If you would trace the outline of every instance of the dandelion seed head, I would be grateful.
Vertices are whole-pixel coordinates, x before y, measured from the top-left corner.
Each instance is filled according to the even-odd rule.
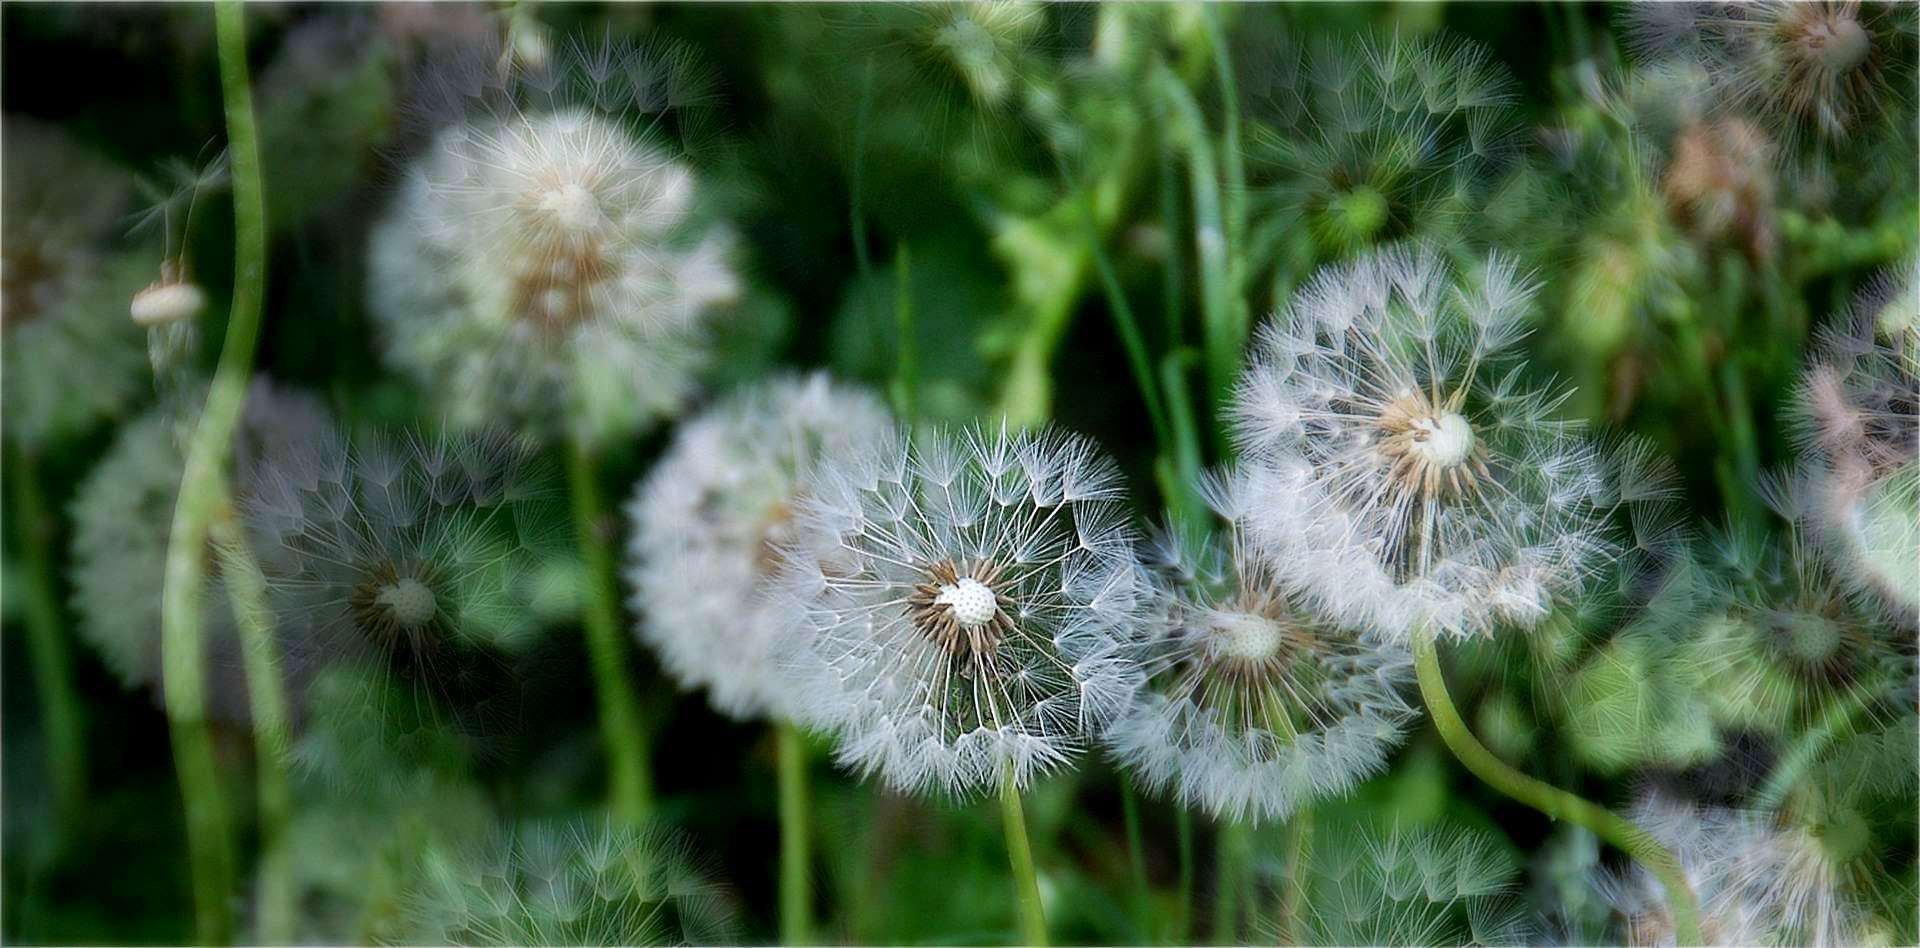
[[[785,674],[800,677],[800,721],[836,734],[840,760],[899,789],[963,796],[993,789],[1005,768],[1020,786],[1071,761],[1124,706],[1141,680],[1129,646],[1146,595],[1133,557],[1132,536],[1117,504],[1122,492],[1117,469],[1087,441],[1051,431],[1036,433],[978,430],[962,433],[894,434],[847,455],[824,458],[813,491],[796,508],[793,541],[784,549],[780,583],[786,610],[805,620],[784,634],[778,649]],[[835,683],[833,687],[802,688],[805,679]]]
[[[1147,686],[1108,731],[1106,742],[1123,765],[1151,790],[1171,789],[1183,804],[1198,806],[1219,817],[1240,820],[1284,820],[1298,807],[1319,798],[1339,795],[1382,768],[1411,714],[1397,692],[1410,680],[1410,656],[1398,647],[1368,642],[1314,619],[1298,606],[1245,536],[1240,519],[1252,502],[1246,479],[1231,474],[1208,482],[1206,495],[1224,524],[1221,536],[1165,534],[1148,564],[1156,595],[1141,652]]]
[[[1473,272],[1457,273],[1428,249],[1391,249],[1325,269],[1297,293],[1289,310],[1265,327],[1233,403],[1235,431],[1248,460],[1249,534],[1275,564],[1279,581],[1342,622],[1403,638],[1419,623],[1455,637],[1489,633],[1496,624],[1535,625],[1560,601],[1583,587],[1612,545],[1607,534],[1607,513],[1617,503],[1603,452],[1553,413],[1565,395],[1528,384],[1514,356],[1534,287],[1511,263],[1497,256]]]
[[[680,60],[610,45],[596,49],[574,46],[544,67],[518,66],[500,86],[469,97],[409,171],[393,206],[374,232],[370,253],[370,296],[391,361],[430,389],[457,426],[509,425],[544,438],[567,432],[595,440],[635,431],[677,410],[692,392],[704,326],[718,309],[737,300],[741,289],[731,263],[733,239],[726,227],[699,219],[699,188],[691,169],[662,136],[661,111],[683,104],[683,94],[658,87],[676,85]],[[636,132],[623,109],[657,120]]]
[[[812,469],[825,458],[846,455],[867,440],[886,436],[892,425],[885,407],[872,394],[818,376],[783,378],[743,389],[681,426],[669,451],[625,508],[633,524],[626,573],[640,638],[655,650],[668,670],[687,687],[706,688],[716,709],[735,716],[786,715],[794,687],[779,674],[771,648],[782,630],[804,618],[767,593],[782,563],[780,549],[794,531],[795,507],[810,484]]]

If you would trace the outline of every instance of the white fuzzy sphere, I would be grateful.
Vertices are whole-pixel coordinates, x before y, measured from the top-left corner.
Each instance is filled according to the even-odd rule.
[[[1007,771],[1020,786],[1071,761],[1128,703],[1142,681],[1132,646],[1148,593],[1134,558],[1133,538],[1119,502],[1124,494],[1116,468],[1086,440],[1053,432],[1013,435],[1004,431],[899,435],[823,461],[813,493],[801,499],[781,578],[786,609],[803,620],[781,639],[783,670],[797,682],[826,681],[834,687],[801,688],[800,721],[836,735],[840,760],[903,791],[966,795],[991,791]]]
[[[703,325],[716,309],[737,299],[741,287],[730,262],[732,238],[727,229],[694,220],[696,187],[691,170],[662,148],[641,140],[616,118],[588,108],[566,107],[551,111],[507,111],[451,126],[410,170],[395,203],[372,233],[368,290],[390,362],[428,388],[453,422],[467,428],[502,423],[547,439],[567,433],[595,442],[633,432],[677,411],[694,389]]]
[[[655,651],[668,671],[686,687],[707,689],[715,708],[740,718],[787,714],[795,691],[774,666],[773,642],[783,629],[801,618],[766,594],[779,564],[778,547],[791,531],[793,511],[814,467],[825,458],[844,457],[866,441],[887,436],[892,423],[884,405],[866,390],[834,384],[820,374],[804,378],[781,378],[740,390],[680,427],[672,446],[625,507],[632,524],[625,572],[639,637]]]
[[[1501,625],[1534,626],[1609,560],[1609,517],[1622,498],[1601,454],[1572,424],[1554,417],[1562,394],[1527,386],[1514,362],[1534,288],[1500,257],[1469,273],[1456,273],[1433,251],[1393,248],[1323,269],[1295,294],[1288,308],[1264,328],[1232,403],[1233,423],[1246,460],[1247,529],[1286,586],[1299,590],[1311,606],[1344,624],[1402,640],[1421,627],[1448,637],[1485,636]]]
[[[1156,592],[1142,653],[1148,685],[1109,730],[1104,740],[1122,766],[1149,790],[1171,792],[1182,805],[1200,808],[1217,818],[1255,822],[1286,819],[1300,806],[1345,792],[1382,769],[1413,715],[1400,694],[1411,682],[1411,656],[1405,649],[1315,620],[1297,606],[1266,563],[1248,545],[1240,524],[1250,497],[1244,480],[1230,475],[1207,483],[1207,498],[1226,523],[1223,535],[1185,538],[1169,533],[1149,561]]]

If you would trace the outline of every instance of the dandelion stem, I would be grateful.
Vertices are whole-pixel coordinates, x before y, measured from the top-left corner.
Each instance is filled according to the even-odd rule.
[[[1020,792],[1014,780],[1011,763],[1003,763],[1001,768],[1000,797],[1005,833],[1014,880],[1015,892],[1023,943],[1030,946],[1044,946],[1048,944],[1046,923],[1024,816]]]
[[[1696,899],[1674,854],[1639,826],[1586,799],[1524,775],[1497,758],[1473,736],[1452,702],[1440,667],[1435,640],[1430,630],[1418,629],[1412,641],[1420,692],[1441,736],[1451,752],[1470,771],[1494,789],[1555,819],[1564,819],[1582,827],[1622,851],[1653,873],[1665,887],[1679,945],[1702,944]]]
[[[612,560],[608,545],[606,512],[590,449],[576,437],[569,445],[568,470],[576,529],[584,573],[583,624],[594,676],[609,769],[613,811],[632,827],[644,826],[652,816],[652,787],[647,763],[651,746],[632,686],[625,644],[619,628],[617,599],[613,587]]]
[[[74,682],[71,655],[61,617],[49,548],[53,538],[36,467],[37,460],[24,450],[16,450],[6,469],[11,488],[15,534],[26,569],[26,622],[36,692],[42,709],[42,722],[47,742],[56,817],[63,833],[78,829],[85,804],[87,771],[84,711]]]
[[[1244,907],[1242,896],[1248,880],[1251,855],[1251,835],[1249,826],[1241,820],[1229,820],[1220,825],[1216,834],[1216,863],[1214,915],[1213,930],[1216,943],[1224,945],[1237,944],[1241,917]]]
[[[1191,811],[1185,807],[1177,807],[1175,811],[1177,846],[1179,898],[1179,912],[1174,943],[1182,945],[1190,943],[1192,927],[1194,875],[1193,840]]]
[[[244,11],[239,0],[223,0],[214,7],[219,68],[229,148],[235,223],[235,283],[222,353],[197,423],[188,440],[166,558],[161,615],[163,684],[177,773],[186,812],[188,844],[195,902],[196,942],[224,945],[231,937],[232,844],[205,710],[204,647],[201,625],[206,546],[210,526],[221,500],[223,472],[244,401],[257,342],[266,275],[266,208],[247,61]]]
[[[1300,919],[1301,900],[1304,894],[1307,861],[1310,855],[1310,841],[1313,823],[1313,813],[1311,807],[1303,807],[1292,815],[1287,828],[1286,870],[1277,911],[1276,928],[1279,944],[1301,944]]]
[[[1084,189],[1079,189],[1080,218],[1087,248],[1101,281],[1111,315],[1119,332],[1136,383],[1147,408],[1150,422],[1158,443],[1164,451],[1169,447],[1170,435],[1165,409],[1153,374],[1152,363],[1143,335],[1102,244],[1099,228],[1094,216],[1090,194]]]
[[[1854,734],[1856,718],[1886,686],[1884,681],[1857,683],[1838,700],[1829,705],[1811,728],[1801,735],[1776,764],[1755,800],[1755,808],[1763,811],[1775,809],[1783,802],[1807,767],[1835,740]]]
[[[781,841],[780,905],[781,942],[788,947],[813,943],[811,914],[812,906],[807,748],[804,737],[792,723],[783,721],[776,725]]]
[[[1158,933],[1154,931],[1150,888],[1147,876],[1138,796],[1130,779],[1122,775],[1118,779],[1135,898],[1136,920],[1143,938],[1158,941]]]
[[[1220,185],[1215,153],[1203,116],[1191,93],[1170,71],[1162,69],[1158,82],[1173,112],[1173,124],[1178,128],[1187,153],[1193,217],[1193,241],[1200,274],[1204,360],[1210,418],[1226,397],[1237,371],[1244,333],[1237,330],[1228,261],[1227,236],[1222,218]]]
[[[286,762],[290,744],[288,703],[266,595],[265,580],[229,508],[224,504],[210,529],[241,641],[256,754],[257,825],[260,839],[257,920],[253,938],[262,944],[283,945],[294,942],[297,894],[287,836],[293,806]]]

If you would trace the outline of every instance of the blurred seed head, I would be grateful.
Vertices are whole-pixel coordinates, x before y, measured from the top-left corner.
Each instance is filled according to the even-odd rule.
[[[132,198],[132,178],[70,140],[62,132],[29,119],[5,117],[4,215],[0,230],[0,325],[4,330],[4,371],[0,373],[7,409],[7,436],[17,443],[34,447],[83,433],[97,423],[124,415],[148,388],[143,332],[127,320],[128,302],[152,276],[152,255],[114,250],[111,244]]]
[[[666,832],[633,830],[594,820],[529,823],[486,839],[456,841],[424,852],[400,898],[405,919],[387,941],[394,944],[522,945],[637,945],[724,944],[739,938],[732,897],[688,843]]]
[[[1318,798],[1340,795],[1381,769],[1412,714],[1398,692],[1411,681],[1411,658],[1403,648],[1365,642],[1302,611],[1246,539],[1241,524],[1251,500],[1245,480],[1229,474],[1209,483],[1208,501],[1226,524],[1223,537],[1207,534],[1184,536],[1176,529],[1163,536],[1149,564],[1157,599],[1148,614],[1141,660],[1149,684],[1107,732],[1106,744],[1150,791],[1171,787],[1181,803],[1233,821],[1281,821]]]
[[[161,687],[160,613],[166,556],[184,460],[178,437],[182,417],[192,418],[199,408],[197,397],[191,403],[156,407],[120,429],[104,456],[79,486],[70,509],[74,524],[71,542],[73,606],[80,618],[79,633],[127,689]],[[326,429],[329,414],[314,398],[277,389],[262,380],[251,387],[234,450],[236,468],[245,472],[260,463],[260,458]],[[216,561],[211,559],[209,589],[204,599],[209,712],[222,720],[245,721],[249,711],[240,645]],[[282,670],[296,681],[304,672],[291,661]],[[288,630],[276,630],[289,646]]]
[[[1069,763],[1126,705],[1142,680],[1131,646],[1146,599],[1121,501],[1124,490],[1116,467],[1089,441],[1057,432],[1011,433],[1003,429],[888,437],[846,455],[825,459],[796,512],[793,543],[782,551],[782,602],[796,624],[780,651],[798,686],[800,721],[836,733],[840,760],[905,792],[935,792],[959,796],[993,790],[1005,767],[1019,786]],[[833,688],[804,688],[813,675],[839,684]]]
[[[1577,593],[1617,548],[1606,523],[1613,509],[1628,501],[1616,487],[1658,492],[1657,482],[1609,478],[1604,454],[1571,423],[1554,418],[1564,393],[1530,384],[1516,352],[1534,289],[1509,261],[1496,256],[1471,272],[1456,272],[1431,250],[1396,248],[1323,269],[1295,294],[1289,308],[1264,327],[1233,399],[1233,422],[1249,474],[1248,530],[1284,584],[1299,590],[1316,610],[1339,622],[1402,640],[1422,625],[1445,637],[1488,635],[1499,625],[1536,626],[1557,603]]]
[[[1915,264],[1900,272],[1883,274],[1858,295],[1851,310],[1824,332],[1796,391],[1794,422],[1805,468],[1798,490],[1803,494],[1804,529],[1820,543],[1836,574],[1910,629],[1920,620],[1920,298],[1915,297]]]
[[[544,439],[566,434],[596,440],[633,432],[677,410],[693,388],[702,326],[714,309],[739,297],[728,229],[699,218],[697,181],[672,144],[682,127],[668,120],[689,92],[684,58],[610,43],[594,48],[573,44],[539,68],[512,62],[502,80],[486,72],[479,90],[454,98],[462,109],[409,171],[393,206],[375,231],[370,251],[369,293],[390,361],[430,390],[457,426],[507,425]]]
[[[327,430],[270,454],[244,478],[242,512],[265,579],[275,626],[299,646],[299,659],[310,665],[364,664],[464,737],[485,739],[514,714],[518,689],[510,659],[537,634],[532,578],[547,557],[564,548],[566,519],[556,507],[548,472],[506,436],[358,437]],[[376,718],[386,710],[369,696],[365,710]]]
[[[1712,945],[1799,944],[1819,947],[1862,944],[1865,914],[1846,889],[1835,858],[1818,837],[1802,828],[1780,824],[1772,814],[1701,806],[1654,793],[1640,799],[1630,817],[1674,853],[1699,903],[1703,938]],[[1675,945],[1673,921],[1663,886],[1646,870],[1637,866],[1626,875],[1602,874],[1595,884],[1625,922],[1627,943],[1638,946]]]
[[[892,423],[884,405],[867,391],[836,385],[820,374],[805,378],[780,378],[740,391],[681,426],[670,449],[626,507],[633,526],[628,552],[627,577],[639,633],[683,686],[707,688],[714,707],[735,717],[785,716],[795,696],[774,665],[773,643],[795,619],[791,609],[771,601],[767,594],[780,568],[782,546],[792,539],[796,507],[816,465],[829,458],[844,457],[867,442],[890,436]]]

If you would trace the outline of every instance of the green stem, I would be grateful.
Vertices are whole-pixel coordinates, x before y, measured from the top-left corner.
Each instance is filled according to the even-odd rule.
[[[1220,824],[1216,836],[1216,866],[1213,932],[1217,944],[1229,945],[1238,944],[1243,902],[1242,895],[1249,878],[1251,854],[1251,836],[1248,824],[1235,820]]]
[[[783,721],[776,725],[781,843],[780,906],[781,942],[789,947],[813,943],[811,914],[812,906],[807,759],[805,738],[792,723]]]
[[[1137,794],[1130,779],[1123,775],[1118,778],[1131,872],[1135,894],[1136,922],[1144,939],[1158,941],[1157,933],[1154,929],[1150,887],[1146,869],[1142,828]]]
[[[1156,441],[1164,452],[1170,445],[1170,434],[1163,404],[1144,337],[1104,248],[1099,228],[1095,220],[1090,198],[1085,190],[1080,189],[1080,202],[1082,228],[1088,251],[1100,278],[1109,309],[1121,338],[1136,384],[1147,407],[1150,423],[1155,433]]]
[[[651,778],[648,768],[650,744],[632,684],[625,643],[619,624],[606,512],[590,450],[577,438],[568,445],[568,470],[577,538],[584,572],[583,622],[595,684],[608,763],[613,811],[631,826],[643,826],[651,819],[653,806]]]
[[[260,839],[257,918],[254,939],[263,944],[284,945],[294,942],[297,911],[297,894],[287,836],[292,812],[292,796],[286,763],[291,746],[289,708],[263,575],[229,509],[216,519],[210,529],[241,642],[256,755],[257,822]]]
[[[1431,631],[1418,629],[1412,641],[1420,692],[1441,736],[1451,752],[1474,775],[1498,791],[1554,819],[1567,820],[1590,831],[1653,873],[1665,889],[1679,945],[1702,944],[1695,896],[1674,854],[1639,826],[1586,799],[1524,775],[1499,759],[1474,737],[1451,701],[1440,666],[1435,641]]]
[[[1193,216],[1193,241],[1201,278],[1202,328],[1208,416],[1215,418],[1237,375],[1241,338],[1234,315],[1226,229],[1222,217],[1220,186],[1215,154],[1203,116],[1191,93],[1172,73],[1163,69],[1157,79],[1173,114],[1171,124],[1178,128],[1187,154]]]
[[[26,569],[26,626],[36,689],[42,711],[56,819],[62,834],[79,830],[85,807],[87,770],[84,711],[73,676],[73,666],[56,590],[50,548],[53,541],[53,529],[38,479],[37,460],[24,450],[16,450],[7,467],[17,540]]]
[[[235,220],[235,281],[225,343],[199,419],[188,439],[166,558],[161,614],[162,666],[165,701],[184,807],[195,902],[196,940],[202,944],[226,944],[233,930],[229,901],[232,879],[231,839],[205,710],[204,647],[201,625],[206,546],[210,525],[220,503],[223,473],[244,401],[257,343],[266,272],[266,208],[247,63],[244,13],[240,0],[222,0],[215,8],[219,68],[228,141]]]
[[[1003,764],[1001,770],[1000,797],[1005,833],[1014,880],[1016,900],[1024,945],[1045,947],[1048,943],[1047,928],[1019,790],[1015,783],[1011,764]]]
[[[1776,764],[1756,799],[1755,808],[1762,811],[1774,810],[1783,802],[1807,767],[1837,739],[1851,735],[1855,729],[1855,720],[1883,688],[1855,685],[1839,700],[1828,706],[1813,727],[1800,736]]]
[[[1194,869],[1193,829],[1191,811],[1185,807],[1175,807],[1178,869],[1179,909],[1176,933],[1173,944],[1184,945],[1191,943],[1193,913]]]
[[[917,415],[917,365],[915,347],[915,319],[911,288],[911,258],[909,246],[903,242],[898,246],[895,258],[896,282],[894,304],[895,327],[897,338],[897,358],[896,373],[893,385],[895,407],[902,420],[910,426]]]

